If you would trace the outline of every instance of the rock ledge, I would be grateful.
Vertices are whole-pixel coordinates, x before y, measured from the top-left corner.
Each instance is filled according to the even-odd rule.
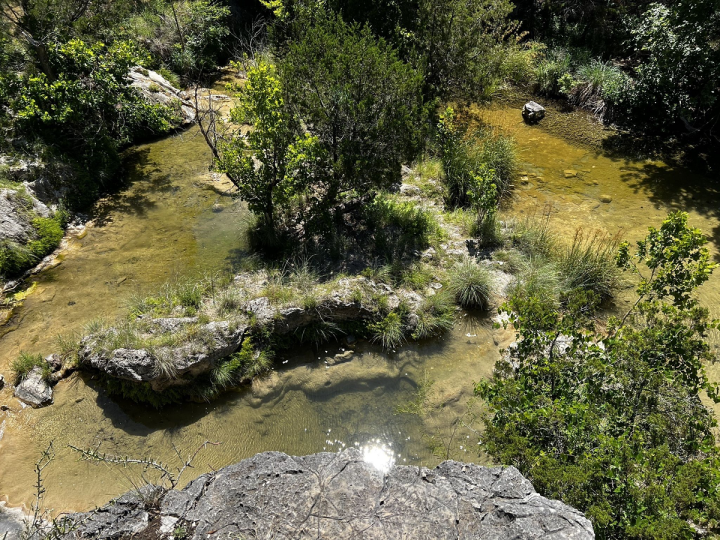
[[[81,526],[65,538],[172,538],[174,534],[183,534],[183,538],[304,539],[332,539],[347,538],[370,539],[526,539],[583,540],[595,538],[591,524],[581,513],[558,501],[549,500],[537,494],[531,484],[513,467],[490,468],[446,460],[434,470],[407,466],[395,466],[385,474],[363,460],[363,454],[355,448],[338,454],[324,453],[295,458],[279,452],[267,452],[194,480],[183,491],[129,493],[94,513],[69,516]]]

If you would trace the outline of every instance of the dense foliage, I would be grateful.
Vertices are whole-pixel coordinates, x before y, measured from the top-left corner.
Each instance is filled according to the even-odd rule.
[[[544,495],[558,498],[584,511],[593,522],[598,538],[695,538],[697,527],[717,532],[720,526],[720,459],[712,433],[717,421],[700,400],[701,392],[719,402],[718,385],[709,382],[704,365],[714,358],[708,343],[709,333],[718,327],[692,293],[707,280],[717,264],[711,262],[702,232],[687,226],[687,214],[670,214],[659,229],[652,228],[633,255],[627,242],[620,247],[618,264],[638,276],[637,301],[622,319],[611,319],[605,331],[596,330],[591,309],[598,299],[593,292],[576,288],[560,306],[547,300],[531,281],[520,287],[505,306],[517,333],[517,342],[507,350],[492,379],[478,384],[475,391],[486,400],[490,411],[483,440],[486,450],[502,463],[516,465]]]
[[[346,23],[331,14],[307,30],[303,39],[293,43],[277,68],[262,62],[248,71],[246,84],[238,90],[239,104],[231,113],[232,128],[229,136],[218,140],[216,148],[216,167],[229,175],[252,210],[263,217],[264,224],[273,227],[302,224],[307,232],[318,230],[339,203],[374,193],[399,181],[401,164],[412,159],[422,145],[425,111],[421,90],[422,80],[417,71],[399,59],[392,47],[372,35],[369,29]],[[240,127],[245,123],[253,128],[246,135]],[[277,223],[282,215],[291,217],[288,223]]]

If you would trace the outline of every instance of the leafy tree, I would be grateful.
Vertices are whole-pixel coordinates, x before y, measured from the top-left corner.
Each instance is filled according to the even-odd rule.
[[[653,3],[632,30],[635,48],[640,61],[634,72],[635,83],[627,101],[636,118],[666,125],[668,118],[674,121],[680,120],[691,130],[707,128],[711,129],[720,117],[720,105],[718,99],[720,88],[720,49],[717,44],[720,40],[720,3],[716,0],[681,0],[668,6]]]
[[[686,213],[669,214],[659,230],[652,228],[631,257],[629,244],[622,244],[617,263],[638,275],[638,300],[622,319],[610,319],[606,332],[596,332],[589,308],[597,300],[591,292],[576,290],[566,297],[563,309],[546,301],[530,283],[513,295],[506,307],[519,339],[498,364],[493,379],[476,385],[476,392],[487,401],[490,411],[484,437],[485,448],[500,462],[517,466],[544,495],[559,498],[587,513],[599,538],[639,538],[648,539],[695,538],[695,526],[720,532],[720,458],[712,431],[716,424],[713,414],[700,401],[700,391],[719,402],[718,385],[709,381],[703,365],[714,358],[707,342],[709,332],[719,327],[691,293],[708,278],[716,265],[710,261],[705,238],[698,230],[688,227]]]
[[[428,91],[431,95],[450,96],[488,97],[496,87],[505,53],[505,40],[514,33],[517,25],[508,19],[513,7],[509,0],[450,0],[446,2],[438,2],[431,0],[419,0],[417,28],[410,31],[408,37],[412,43],[413,53],[423,68]]]
[[[108,47],[100,43],[90,45],[80,40],[72,40],[64,44],[59,44],[50,51],[48,62],[54,76],[51,80],[44,72],[19,78],[14,84],[15,91],[9,102],[14,112],[17,131],[31,137],[38,137],[51,147],[75,159],[96,178],[93,184],[102,183],[115,171],[119,162],[118,148],[145,134],[167,131],[173,118],[171,111],[163,107],[149,105],[129,83],[127,76],[128,70],[142,60],[131,45],[122,42]],[[81,186],[83,190],[93,190],[92,185]]]
[[[299,41],[291,44],[280,65],[280,71],[291,106],[306,129],[316,139],[328,161],[329,174],[315,179],[316,189],[321,189],[323,203],[329,207],[348,195],[366,193],[373,189],[384,188],[399,180],[401,163],[414,157],[423,141],[425,108],[422,95],[422,77],[420,73],[399,59],[397,53],[385,40],[375,38],[369,28],[346,23],[338,16],[331,14],[318,20]]]
[[[138,41],[150,54],[156,65],[166,65],[174,71],[187,77],[195,78],[213,71],[224,59],[228,47],[231,13],[228,7],[212,0],[156,0],[149,3],[146,8],[129,19],[124,26],[123,38]]]
[[[245,86],[238,89],[239,104],[231,110],[231,121],[237,126],[249,123],[253,128],[245,135],[236,131],[232,137],[220,141],[217,147],[215,166],[218,170],[227,174],[239,190],[240,197],[248,203],[250,209],[263,217],[264,223],[271,229],[276,228],[276,213],[278,205],[286,204],[303,190],[305,184],[292,174],[293,170],[302,168],[299,164],[305,149],[312,155],[314,142],[311,138],[298,138],[299,123],[286,105],[281,84],[274,66],[261,62],[257,67],[249,69]]]

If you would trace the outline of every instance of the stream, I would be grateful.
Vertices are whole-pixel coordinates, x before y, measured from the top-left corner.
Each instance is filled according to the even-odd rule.
[[[409,345],[394,353],[384,353],[371,344],[359,343],[351,361],[327,367],[322,359],[341,351],[343,343],[278,358],[274,372],[251,387],[228,392],[212,403],[176,405],[160,411],[107,397],[89,375],[75,375],[55,386],[54,405],[36,410],[21,407],[8,386],[0,392],[0,404],[10,408],[0,414],[0,495],[9,505],[30,507],[34,497],[34,463],[52,440],[56,458],[46,471],[44,504],[55,511],[82,511],[104,503],[143,481],[140,470],[84,462],[68,445],[135,457],[151,457],[179,467],[175,449],[185,458],[205,441],[218,442],[199,453],[180,485],[202,474],[267,450],[304,454],[358,445],[371,460],[433,466],[446,457],[483,463],[489,461],[478,451],[477,416],[483,406],[472,399],[472,383],[490,375],[501,348],[513,337],[508,331],[494,330],[489,320],[463,316],[453,331],[438,341]],[[249,255],[243,232],[250,217],[244,206],[228,195],[229,185],[207,171],[210,155],[196,127],[183,133],[129,150],[124,157],[130,180],[125,188],[95,205],[87,231],[71,238],[58,266],[34,276],[30,294],[0,331],[0,373],[11,379],[10,365],[22,349],[47,355],[55,350],[55,336],[79,330],[97,317],[115,318],[133,296],[149,292],[166,281],[239,268]],[[635,161],[571,142],[541,127],[524,125],[517,107],[498,104],[475,112],[488,124],[515,136],[525,180],[519,182],[505,213],[520,216],[550,211],[552,228],[569,237],[579,228],[603,230],[633,241],[644,236],[649,225],[658,226],[671,209],[688,211],[691,223],[711,237],[710,248],[716,259],[720,250],[720,193],[709,180],[654,160]],[[720,299],[720,271],[700,290],[702,302],[717,316]],[[428,387],[430,408],[420,415],[399,412],[423,388]],[[632,296],[629,287],[620,292],[615,305],[620,310]],[[715,379],[720,379],[719,365],[708,368]],[[580,114],[575,120],[581,126],[589,120]]]

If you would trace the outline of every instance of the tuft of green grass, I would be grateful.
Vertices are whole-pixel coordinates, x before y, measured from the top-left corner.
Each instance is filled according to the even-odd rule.
[[[179,77],[173,72],[168,69],[163,67],[157,70],[157,73],[167,80],[173,87],[180,89],[181,87],[181,82]]]
[[[78,361],[78,354],[81,348],[80,335],[76,332],[68,334],[63,334],[56,336],[55,342],[58,347],[60,357],[62,358],[64,364],[69,365],[77,365]]]
[[[558,266],[566,290],[580,289],[592,291],[602,298],[610,297],[618,283],[620,276],[620,271],[615,262],[615,258],[619,244],[619,236],[611,236],[598,232],[588,234],[578,228],[571,244],[562,252],[558,262]]]
[[[400,284],[415,290],[423,290],[428,287],[430,283],[434,280],[434,273],[432,268],[426,265],[420,264],[414,264],[404,270],[401,274]]]
[[[449,272],[449,290],[454,296],[457,303],[464,308],[469,309],[486,309],[489,303],[491,292],[491,276],[489,271],[485,266],[478,264],[473,260],[468,258],[461,262],[455,264]]]
[[[218,364],[213,370],[210,377],[211,387],[217,390],[224,389],[237,385],[246,380],[251,379],[268,371],[272,364],[272,359],[270,355],[263,351],[256,351],[251,339],[247,337],[243,342],[241,349],[232,355],[225,361]]]
[[[17,359],[14,360],[11,367],[14,375],[14,384],[20,384],[35,367],[40,367],[42,371],[42,377],[47,381],[51,374],[51,368],[40,354],[31,354],[24,351],[21,351]]]
[[[405,341],[404,329],[402,320],[399,314],[395,312],[391,312],[383,319],[368,326],[371,336],[372,342],[379,342],[386,350],[394,349],[402,345]]]
[[[561,288],[560,277],[556,265],[543,259],[535,258],[531,258],[526,260],[514,283],[509,290],[509,296],[512,297],[529,299],[530,298],[536,299],[543,305],[557,307],[559,297]]]
[[[366,278],[378,283],[383,283],[387,284],[392,283],[392,267],[389,265],[373,265],[362,270],[361,275]]]
[[[453,304],[451,296],[445,292],[441,292],[426,298],[418,312],[418,323],[412,335],[413,339],[420,340],[439,336],[453,328],[455,308]]]
[[[330,321],[320,320],[310,324],[297,331],[296,335],[301,343],[309,343],[317,347],[332,340],[336,340],[343,331],[337,324]]]
[[[542,216],[531,216],[520,222],[516,222],[512,228],[510,239],[513,246],[524,254],[529,257],[550,257],[556,250],[556,242],[549,225],[549,212],[545,212]]]
[[[239,291],[235,289],[229,288],[220,292],[218,300],[218,312],[222,315],[230,314],[239,311],[243,304],[243,298]]]
[[[528,259],[519,250],[512,248],[500,249],[494,251],[492,255],[493,260],[504,263],[502,267],[503,271],[513,274],[517,274],[526,268]]]
[[[442,161],[437,158],[426,156],[413,165],[413,182],[421,191],[425,198],[430,199],[441,199],[444,193],[443,182],[444,173]]]

